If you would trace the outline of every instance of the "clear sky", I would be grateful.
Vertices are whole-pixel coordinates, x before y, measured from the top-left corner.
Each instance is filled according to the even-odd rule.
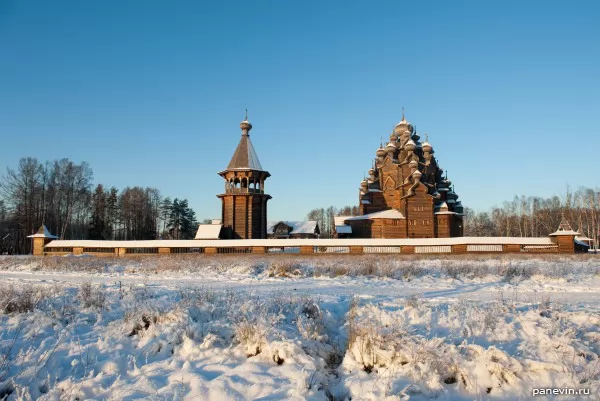
[[[65,157],[90,163],[97,183],[112,186],[154,186],[170,197],[188,198],[200,219],[220,216],[220,201],[214,196],[224,188],[218,173],[226,167],[240,138],[239,123],[248,107],[252,140],[263,167],[272,174],[265,187],[273,197],[269,204],[269,219],[303,219],[310,208],[357,204],[359,183],[370,166],[381,137],[388,138],[394,124],[400,120],[402,107],[423,138],[426,132],[464,205],[481,211],[519,194],[549,196],[583,185],[598,188],[600,92],[600,2],[596,1],[230,1],[124,1],[0,0],[0,168],[15,167],[20,156],[33,156],[45,161]]]

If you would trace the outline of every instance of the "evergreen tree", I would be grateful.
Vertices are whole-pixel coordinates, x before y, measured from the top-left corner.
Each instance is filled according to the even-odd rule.
[[[106,226],[107,197],[102,184],[98,184],[92,197],[92,214],[88,236],[93,240],[102,240],[106,239],[106,233],[107,224]]]
[[[173,239],[194,239],[197,229],[198,223],[196,219],[195,212],[189,207],[187,199],[180,200],[175,198],[172,203],[170,210],[168,223],[170,236]]]
[[[189,207],[187,199],[180,202],[180,207],[182,215],[181,220],[181,228],[180,239],[194,239],[198,227],[198,223],[196,220],[195,212]]]
[[[173,239],[179,239],[180,228],[181,224],[181,211],[179,199],[175,198],[172,203],[169,212],[169,219],[168,223],[170,236]]]
[[[119,211],[118,204],[118,190],[112,186],[106,200],[106,221],[107,239],[116,239],[116,235]]]
[[[170,198],[171,197],[167,197],[162,200],[159,210],[160,215],[160,219],[162,222],[162,228],[160,231],[161,236],[168,236],[167,227],[169,226],[171,209],[172,207],[172,202]]]
[[[7,209],[5,205],[4,200],[0,199],[0,224],[1,224],[6,220],[7,216]]]

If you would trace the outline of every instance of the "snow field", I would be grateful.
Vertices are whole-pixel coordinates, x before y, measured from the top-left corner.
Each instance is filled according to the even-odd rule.
[[[330,315],[322,312],[318,303],[307,297],[282,295],[269,299],[231,291],[214,291],[205,288],[151,289],[146,286],[120,287],[95,287],[85,283],[78,288],[44,285],[2,288],[1,306],[6,313],[0,316],[2,331],[0,338],[0,395],[9,399],[178,399],[198,397],[202,399],[254,399],[266,396],[289,399],[325,399],[321,381],[327,376],[327,362],[336,350],[330,342],[327,326]],[[17,310],[15,299],[27,298],[26,302],[17,302],[23,309]],[[304,384],[313,379],[311,390]]]
[[[600,261],[592,257],[489,258],[395,258],[391,257],[259,258],[241,256],[219,258],[156,258],[107,260],[99,258],[0,258],[0,400],[86,400],[173,400],[351,400],[507,400],[532,399],[532,389],[541,387],[590,389],[589,400],[600,400]]]
[[[361,394],[361,399],[474,399],[530,399],[533,388],[586,388],[597,397],[600,389],[600,314],[583,311],[570,311],[546,298],[529,302],[521,302],[500,296],[494,301],[482,303],[461,298],[454,302],[428,302],[413,296],[399,302],[380,304],[357,302],[353,304],[348,315],[349,340],[348,349],[341,367],[341,375],[351,394]]]

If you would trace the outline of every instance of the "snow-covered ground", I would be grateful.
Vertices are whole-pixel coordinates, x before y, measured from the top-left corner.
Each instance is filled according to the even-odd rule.
[[[180,399],[209,400],[422,400],[600,399],[600,256],[457,257],[417,258],[394,256],[263,257],[243,255],[210,257],[190,256],[133,259],[0,257],[0,399],[88,400]],[[532,396],[537,388],[581,389],[582,395]]]

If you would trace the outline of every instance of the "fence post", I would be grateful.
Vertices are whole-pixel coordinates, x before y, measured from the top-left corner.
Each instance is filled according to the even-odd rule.
[[[363,248],[363,246],[350,246],[350,254],[362,254],[364,253]]]
[[[300,254],[312,254],[314,253],[313,248],[313,246],[301,246],[300,249]]]
[[[261,246],[255,247],[257,246],[253,247],[252,248],[252,253],[255,254],[265,254],[266,252],[266,247]]]
[[[504,243],[502,252],[505,253],[520,253],[521,251],[521,245],[519,244],[505,244]]]
[[[401,254],[414,254],[415,252],[415,246],[407,245],[403,245],[405,246],[401,246]]]
[[[456,254],[462,254],[467,253],[467,244],[459,244],[457,245],[451,245],[451,253]]]

